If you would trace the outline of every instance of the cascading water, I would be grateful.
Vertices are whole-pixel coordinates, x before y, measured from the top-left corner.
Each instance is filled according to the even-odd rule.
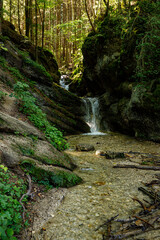
[[[67,81],[66,80],[67,76],[66,75],[62,75],[60,79],[60,86],[68,91],[69,89],[69,85]]]
[[[100,132],[100,123],[101,119],[99,111],[99,101],[97,97],[92,98],[90,97],[86,98],[82,98],[83,104],[84,102],[85,112],[85,117],[84,119],[89,126],[90,128],[90,133],[85,133],[85,135],[105,135],[105,133]],[[62,75],[60,81],[60,86],[68,91],[70,83],[68,85],[67,76],[68,75]]]
[[[89,125],[90,129],[90,133],[86,133],[88,134],[95,135],[101,135],[105,133],[100,132],[100,122],[101,118],[100,120],[99,107],[99,103],[98,98],[94,97],[95,98],[83,98],[83,103],[84,101],[86,115],[85,116],[85,120],[88,125]]]

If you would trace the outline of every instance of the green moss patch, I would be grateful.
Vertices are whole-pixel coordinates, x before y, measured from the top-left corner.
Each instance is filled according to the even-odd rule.
[[[42,165],[36,163],[36,161],[29,159],[25,159],[21,164],[21,168],[29,173],[32,177],[32,179],[40,184],[42,184],[55,187],[71,187],[81,182],[82,182],[82,179],[80,177],[73,173],[67,170],[56,167],[50,167]]]

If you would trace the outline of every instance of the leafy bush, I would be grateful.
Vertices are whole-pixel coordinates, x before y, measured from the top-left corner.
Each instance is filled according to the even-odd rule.
[[[8,70],[10,71],[12,75],[16,77],[16,79],[19,79],[17,80],[23,81],[24,78],[18,69],[14,67],[9,67],[8,65]]]
[[[17,239],[14,235],[19,233],[22,227],[22,219],[21,214],[23,210],[22,206],[19,202],[19,200],[26,190],[26,185],[25,185],[23,180],[19,180],[15,175],[11,174],[11,173],[7,168],[2,165],[0,165],[0,239],[3,240],[15,240]]]
[[[45,67],[38,63],[32,60],[29,56],[28,52],[25,52],[18,50],[19,54],[21,55],[24,62],[25,63],[35,68],[40,72],[46,76],[47,77],[51,79],[52,79],[51,75],[49,74],[45,68]]]
[[[4,97],[5,95],[6,97],[7,93],[4,93],[4,92],[0,90],[0,102]]]
[[[1,56],[0,57],[0,64],[2,67],[6,67],[7,62],[5,58]]]
[[[67,145],[62,133],[55,127],[48,122],[46,115],[36,104],[36,100],[28,90],[29,89],[29,85],[25,83],[19,82],[18,82],[14,85],[15,97],[20,100],[21,100],[21,104],[22,106],[20,110],[24,112],[28,117],[30,121],[34,123],[35,126],[45,133],[46,138],[48,139],[51,144],[59,150],[62,150],[67,148]]]
[[[138,37],[140,40],[137,46],[136,50],[137,64],[135,77],[137,80],[144,81],[150,81],[153,79],[157,79],[160,75],[160,44],[159,46],[160,40],[160,17],[159,13],[160,9],[160,4],[159,2],[155,3],[149,3],[146,1],[142,2],[144,3],[140,3],[140,6],[143,12],[147,13],[147,18],[145,24],[145,30],[144,32],[139,34]]]

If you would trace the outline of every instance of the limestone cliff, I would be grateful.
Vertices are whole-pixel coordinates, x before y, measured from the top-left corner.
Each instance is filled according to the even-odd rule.
[[[28,172],[32,178],[41,183],[47,184],[58,187],[70,187],[82,181],[82,179],[72,172],[76,166],[72,161],[65,153],[58,151],[66,148],[66,141],[61,134],[73,134],[88,131],[88,126],[83,120],[83,107],[81,110],[81,99],[75,95],[65,90],[58,85],[60,74],[55,58],[49,51],[38,48],[38,62],[35,61],[35,46],[24,37],[16,33],[12,24],[5,21],[3,23],[3,34],[0,38],[0,164],[4,164],[11,169],[22,169]]]
[[[160,50],[159,39],[160,41],[159,20],[160,20],[158,10],[160,7],[158,1],[139,1],[137,4],[132,6],[130,14],[127,12],[107,15],[99,25],[97,32],[90,33],[86,39],[82,48],[84,59],[84,71],[82,83],[83,89],[83,94],[88,93],[99,96],[102,116],[102,129],[108,129],[117,130],[134,136],[141,137],[160,142],[160,109],[159,105],[160,101],[160,66]]]

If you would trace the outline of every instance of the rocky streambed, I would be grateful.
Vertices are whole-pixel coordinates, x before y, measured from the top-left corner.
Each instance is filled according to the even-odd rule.
[[[151,199],[138,190],[138,187],[143,187],[145,182],[150,182],[155,179],[155,174],[159,174],[159,171],[124,168],[113,168],[117,163],[130,164],[141,164],[147,154],[152,156],[156,155],[160,155],[160,151],[159,144],[147,141],[142,141],[126,136],[114,133],[108,133],[107,135],[97,136],[79,135],[67,137],[71,148],[65,152],[71,157],[78,167],[75,171],[83,180],[83,184],[67,189],[53,189],[48,192],[46,196],[35,205],[35,218],[32,230],[32,239],[40,240],[44,239],[49,240],[93,240],[110,239],[108,238],[103,238],[103,234],[107,230],[103,227],[98,228],[108,219],[117,215],[119,219],[127,219],[134,216],[143,209],[138,201],[133,201],[133,197],[141,201],[144,199],[149,202]],[[106,157],[95,154],[96,150],[120,152],[124,152],[128,153],[126,158],[106,159]],[[160,230],[156,230],[152,229],[152,231],[146,232],[139,236],[128,237],[125,239],[160,239]],[[95,150],[87,152],[85,151],[76,151],[76,145],[84,143],[90,144],[94,146]],[[143,154],[131,154],[130,151],[138,153]],[[160,190],[156,185],[157,191]]]

